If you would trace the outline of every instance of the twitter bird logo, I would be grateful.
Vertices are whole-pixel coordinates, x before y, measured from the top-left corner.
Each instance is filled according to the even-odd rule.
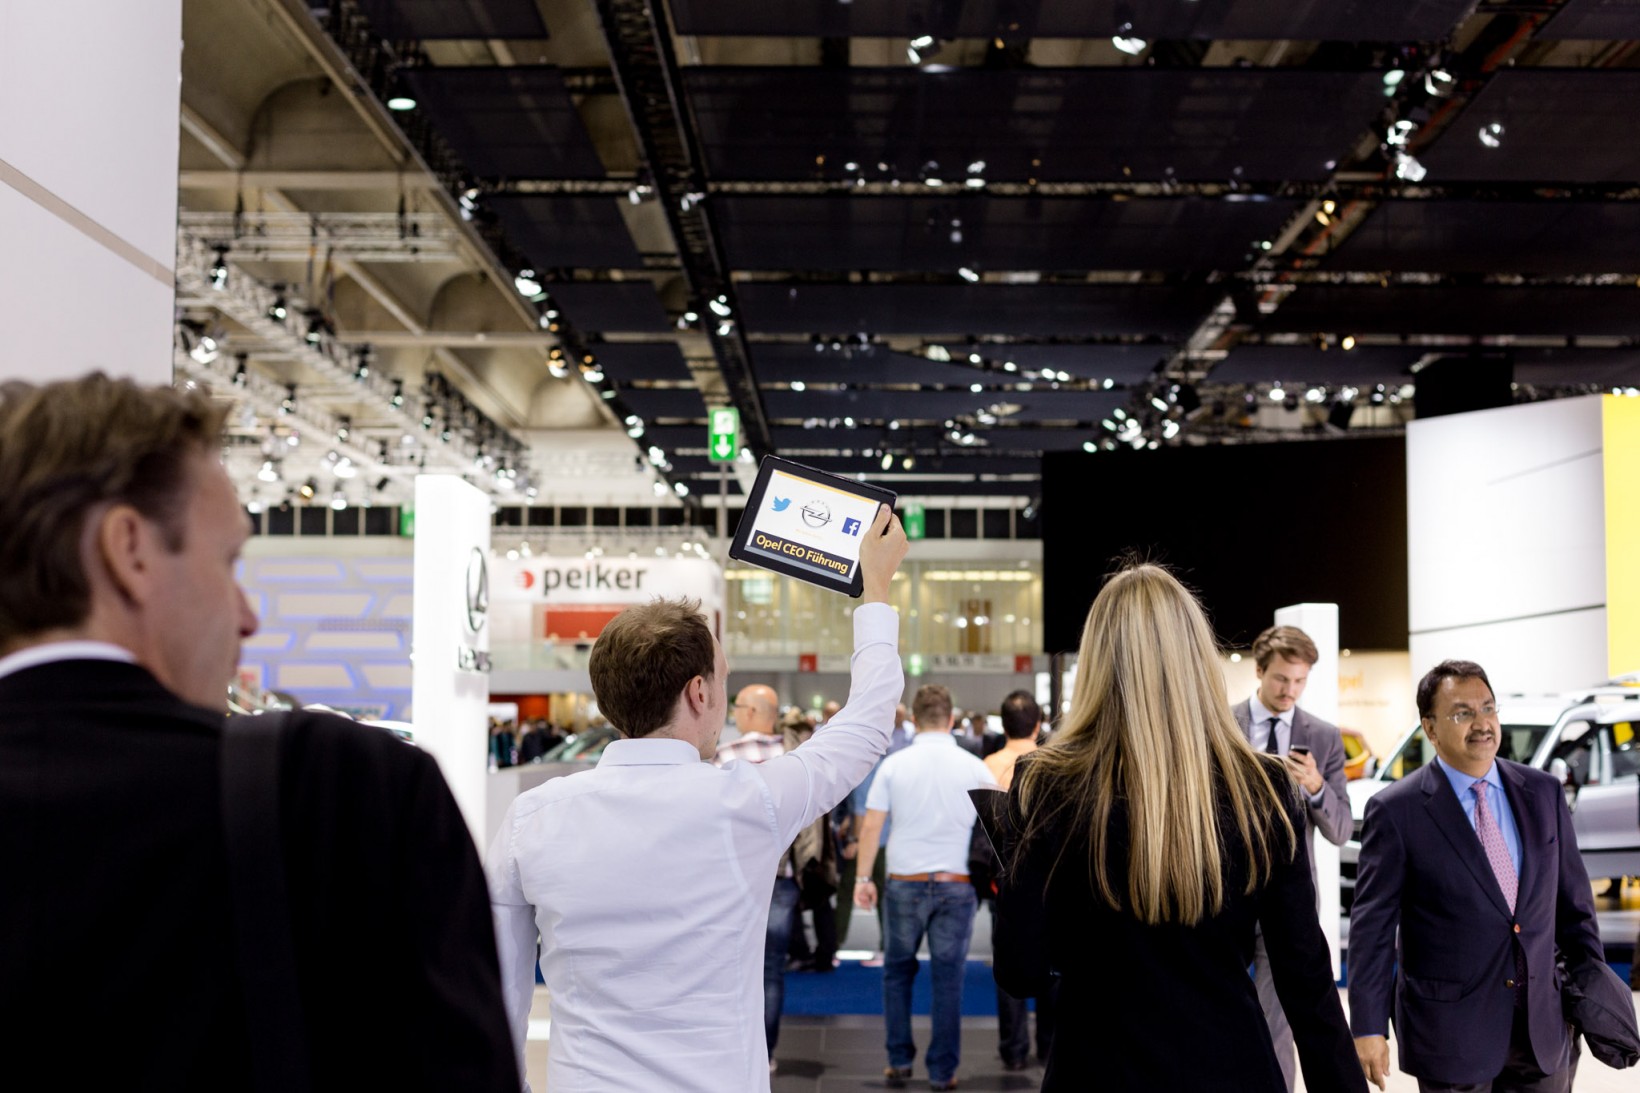
[[[775,497],[772,506],[774,512],[783,512],[788,508],[791,502],[791,498],[783,498]]]

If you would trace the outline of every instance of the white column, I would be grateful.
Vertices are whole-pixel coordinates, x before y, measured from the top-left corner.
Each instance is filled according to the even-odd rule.
[[[489,594],[490,500],[484,493],[452,475],[421,475],[416,479],[412,641],[412,722],[416,743],[436,758],[477,843],[484,837],[486,820],[489,678]]]
[[[1306,712],[1335,724],[1339,721],[1339,645],[1338,608],[1336,604],[1302,603],[1277,609],[1274,624],[1299,627],[1308,635],[1316,646],[1319,656],[1311,671],[1301,704]],[[1312,842],[1311,852],[1315,867],[1320,921],[1330,949],[1335,980],[1340,971],[1340,850],[1317,831]]]
[[[152,383],[170,383],[180,99],[181,0],[111,3],[106,0],[0,0],[0,327],[0,376],[46,381],[77,376],[95,368]]]

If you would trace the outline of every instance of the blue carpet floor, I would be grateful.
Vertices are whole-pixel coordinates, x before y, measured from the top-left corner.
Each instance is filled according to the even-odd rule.
[[[791,972],[786,975],[785,1014],[812,1016],[854,1014],[879,1014],[883,1013],[882,968],[864,968],[858,961],[846,960],[832,973]],[[966,1016],[996,1016],[994,981],[989,963],[969,959],[965,971],[962,1014]],[[930,973],[928,961],[920,962],[913,988],[913,1014],[930,1014]]]

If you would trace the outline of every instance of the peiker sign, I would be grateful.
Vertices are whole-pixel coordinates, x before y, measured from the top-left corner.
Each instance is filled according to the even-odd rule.
[[[565,558],[539,555],[514,559],[491,557],[492,640],[507,643],[547,640],[578,642],[594,640],[607,622],[625,608],[659,598],[700,600],[704,614],[716,624],[720,621],[725,597],[723,572],[714,561],[696,557],[623,557]]]

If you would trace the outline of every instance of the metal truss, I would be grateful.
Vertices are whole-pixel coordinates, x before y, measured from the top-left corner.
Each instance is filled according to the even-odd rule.
[[[460,261],[459,234],[443,214],[261,212],[252,214],[182,211],[179,217],[180,228],[210,245],[231,246],[235,260],[302,262],[316,255],[330,254],[368,263]]]
[[[739,409],[744,443],[758,455],[773,451],[772,439],[750,357],[726,255],[711,220],[704,163],[683,96],[678,62],[674,53],[672,32],[663,6],[650,0],[596,0],[595,6],[611,57],[614,74],[678,250],[682,269],[693,294],[732,403]]]

